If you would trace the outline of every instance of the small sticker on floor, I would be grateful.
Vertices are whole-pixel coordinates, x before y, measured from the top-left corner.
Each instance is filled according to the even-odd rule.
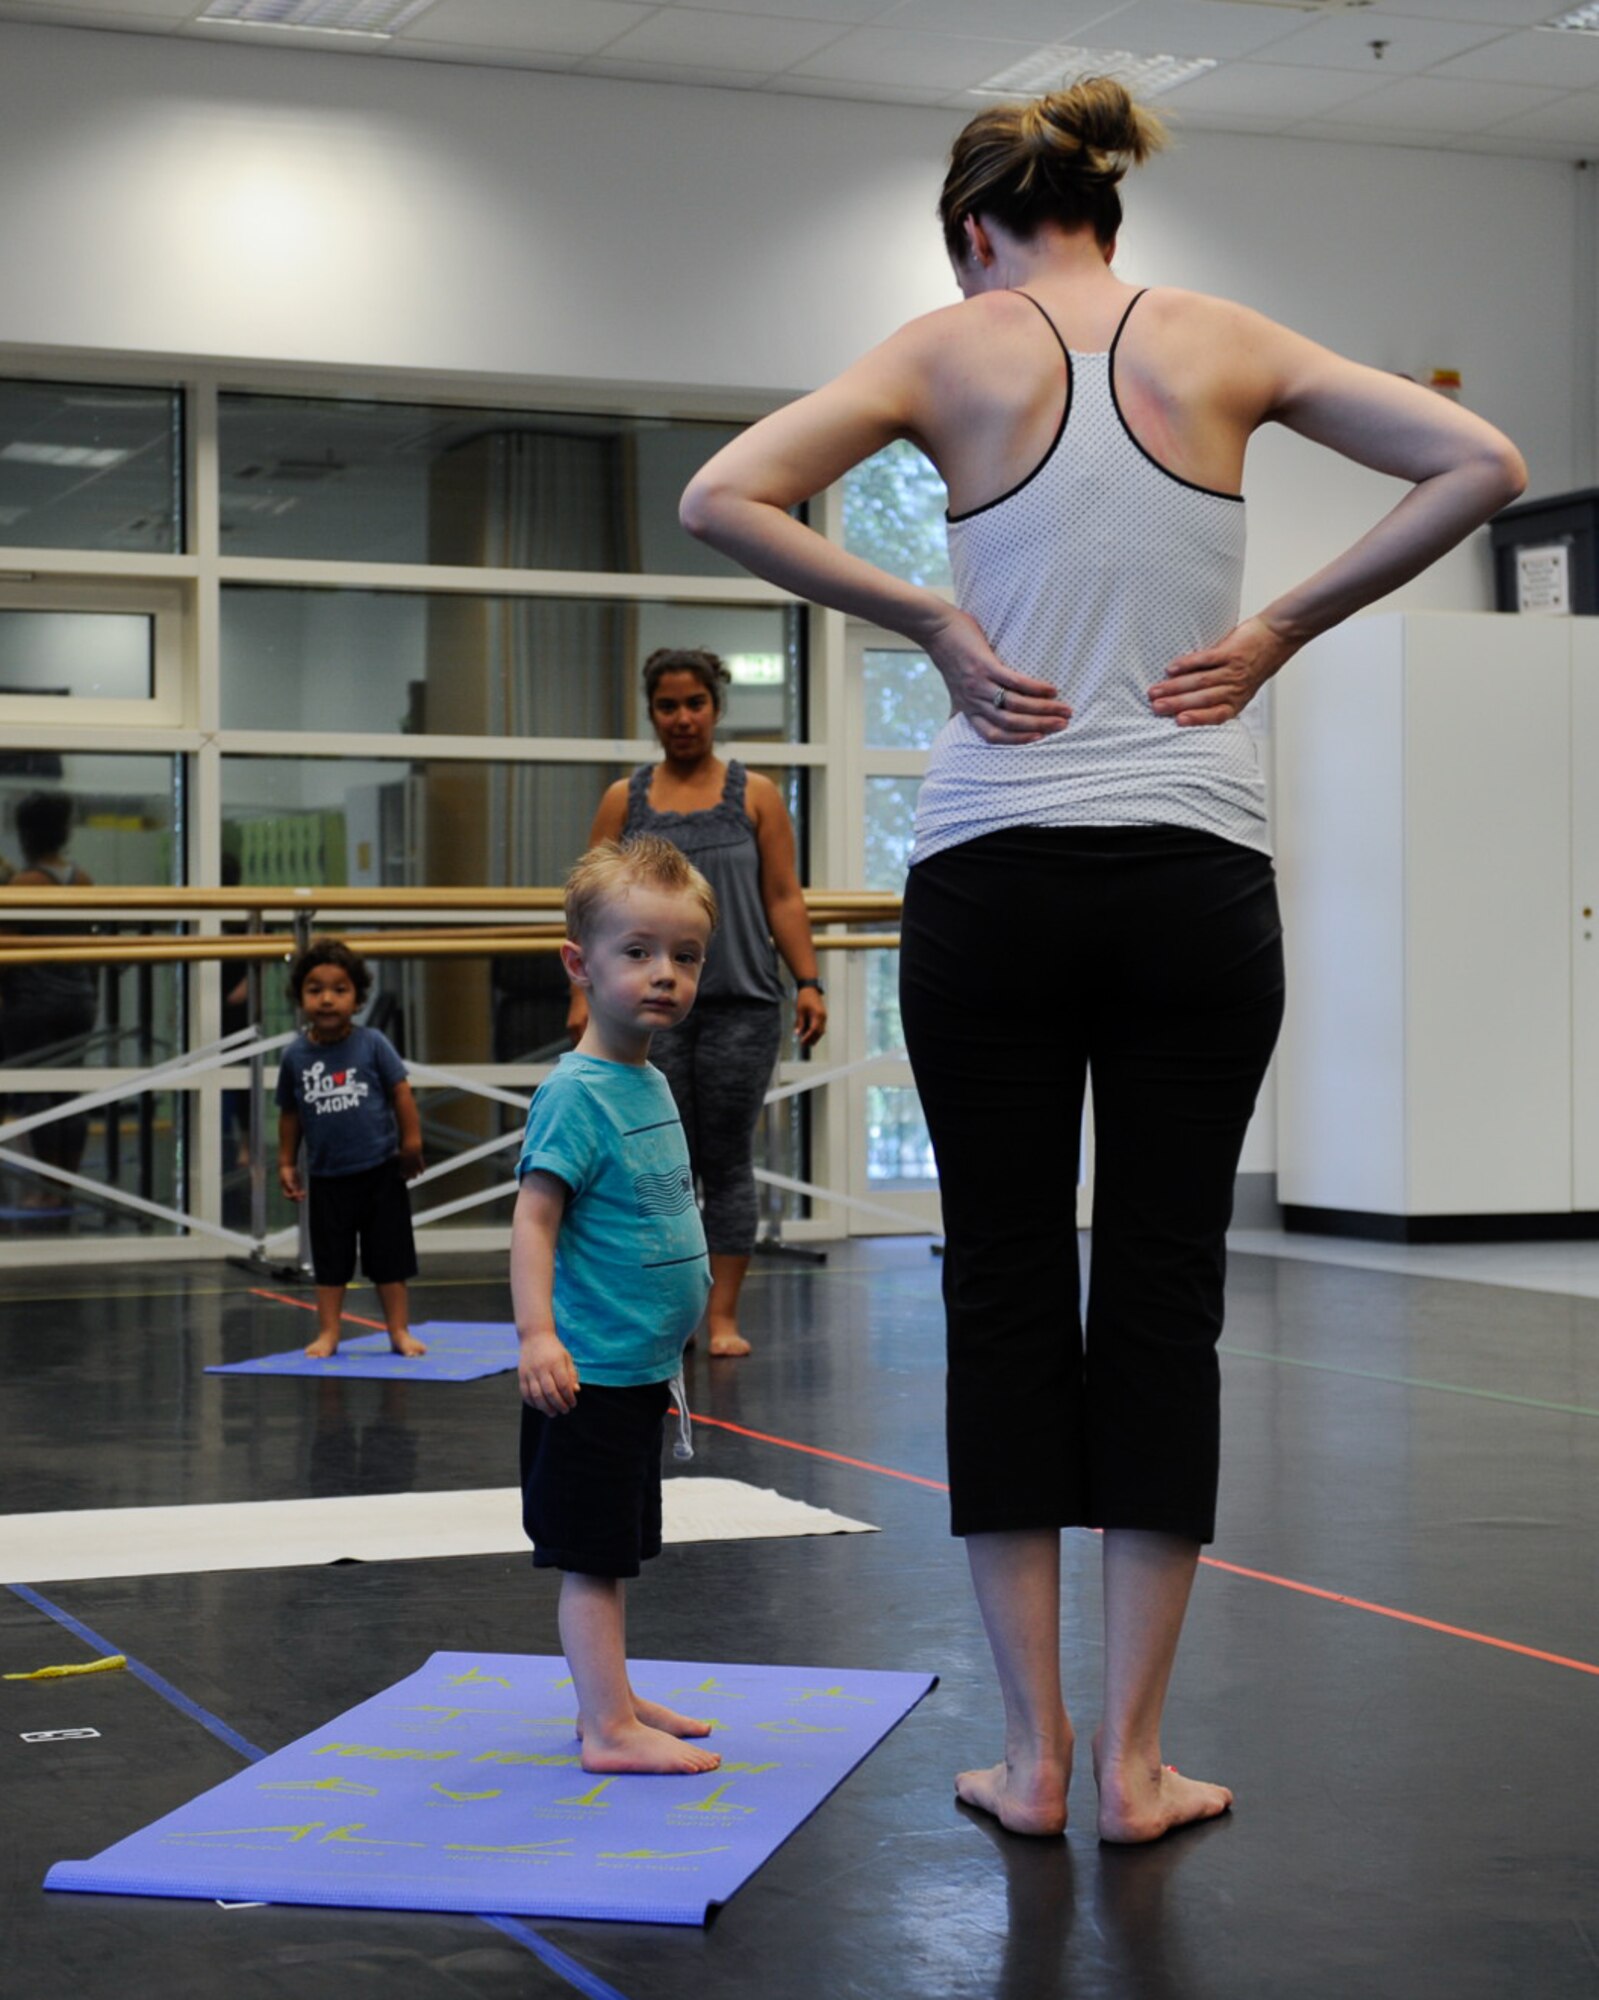
[[[227,1910],[233,1910],[265,1907],[269,1907],[267,1903],[259,1901],[228,1901],[221,1899],[215,1899],[217,1907]]]
[[[99,1738],[100,1732],[93,1728],[71,1728],[21,1733],[21,1740],[30,1743],[50,1743],[95,1738]]]

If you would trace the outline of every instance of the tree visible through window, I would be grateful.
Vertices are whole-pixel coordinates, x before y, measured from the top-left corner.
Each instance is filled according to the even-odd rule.
[[[950,578],[945,532],[946,488],[933,466],[917,448],[903,439],[889,446],[848,473],[844,483],[844,536],[846,548],[904,580],[921,585],[948,585]]]

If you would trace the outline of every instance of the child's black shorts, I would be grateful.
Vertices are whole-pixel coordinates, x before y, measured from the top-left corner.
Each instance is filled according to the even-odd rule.
[[[408,1193],[398,1155],[373,1168],[342,1176],[310,1177],[308,1191],[310,1248],[317,1285],[340,1286],[348,1284],[354,1273],[358,1239],[363,1273],[375,1285],[406,1280],[418,1273]]]
[[[586,1385],[579,1389],[574,1410],[556,1418],[522,1405],[521,1470],[524,1527],[534,1546],[533,1565],[610,1578],[637,1577],[643,1560],[655,1557],[661,1550],[661,1461],[664,1419],[671,1400],[667,1382],[621,1387]]]

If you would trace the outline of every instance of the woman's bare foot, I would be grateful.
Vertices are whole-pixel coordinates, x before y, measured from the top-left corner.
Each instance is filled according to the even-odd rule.
[[[303,1350],[306,1356],[312,1358],[331,1358],[336,1354],[339,1342],[339,1335],[337,1331],[330,1333],[320,1333],[316,1339]]]
[[[707,1325],[709,1352],[712,1357],[731,1358],[743,1358],[752,1352],[751,1343],[740,1335],[735,1321],[708,1320]]]
[[[1095,1768],[1100,1797],[1098,1831],[1102,1841],[1123,1844],[1140,1844],[1154,1841],[1180,1827],[1219,1817],[1230,1809],[1234,1794],[1224,1786],[1188,1779],[1170,1765],[1156,1765],[1153,1771],[1128,1765],[1102,1771],[1096,1742]]]
[[[1007,1831],[1041,1837],[1059,1836],[1067,1825],[1067,1794],[1070,1776],[1070,1749],[1063,1764],[1057,1760],[1004,1761],[986,1769],[958,1773],[955,1792],[962,1801],[995,1816]]]
[[[423,1355],[427,1352],[426,1344],[416,1339],[408,1330],[391,1336],[391,1348],[397,1354],[408,1357],[415,1357]]]
[[[581,1763],[583,1770],[594,1773],[691,1774],[712,1771],[720,1765],[720,1753],[692,1747],[664,1730],[639,1723],[599,1737],[586,1730],[580,1716],[577,1730],[582,1741]]]

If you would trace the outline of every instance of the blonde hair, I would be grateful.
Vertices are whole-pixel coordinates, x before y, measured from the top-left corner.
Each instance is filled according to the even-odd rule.
[[[678,848],[659,836],[645,833],[620,842],[609,839],[590,848],[570,871],[565,884],[565,924],[569,941],[584,944],[607,907],[628,890],[641,889],[690,898],[698,904],[713,932],[720,921],[716,897],[708,881]]]
[[[1067,228],[1091,225],[1097,241],[1106,248],[1114,241],[1123,217],[1117,185],[1132,165],[1140,163],[1165,144],[1165,127],[1158,115],[1135,103],[1123,85],[1109,77],[1091,77],[1029,102],[997,105],[972,119],[955,140],[938,209],[951,259],[964,264],[968,254],[964,225],[967,217],[987,216],[1025,242],[1048,220]]]

